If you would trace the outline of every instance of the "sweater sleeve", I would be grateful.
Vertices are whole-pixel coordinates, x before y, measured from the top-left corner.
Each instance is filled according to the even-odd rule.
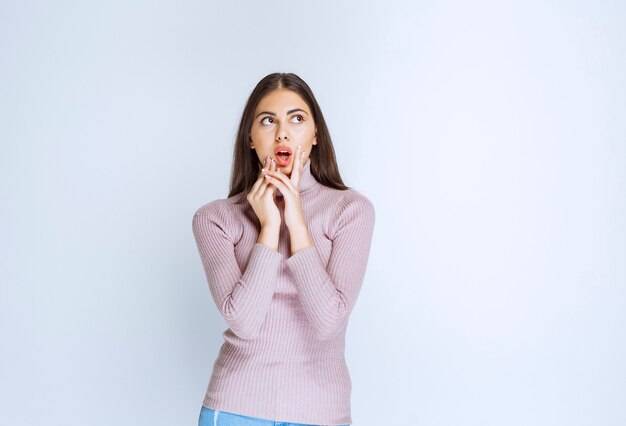
[[[271,303],[282,258],[281,254],[260,243],[254,243],[243,273],[235,256],[235,248],[233,235],[236,228],[230,206],[223,200],[215,200],[197,210],[192,221],[192,228],[212,297],[214,302],[233,333],[244,339],[253,339],[257,338]]]
[[[326,268],[315,246],[305,248],[286,259],[285,264],[293,276],[297,286],[301,302],[309,320],[320,340],[332,339],[343,329],[356,302],[364,277],[368,260],[375,219],[375,211],[372,203],[362,195],[354,191],[343,198],[337,207],[336,218],[334,222],[334,232],[329,232],[332,236],[332,249]]]

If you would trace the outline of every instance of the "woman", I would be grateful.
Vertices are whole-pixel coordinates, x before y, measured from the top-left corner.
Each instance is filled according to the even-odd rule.
[[[346,425],[352,422],[350,409],[351,381],[344,356],[346,326],[362,284],[368,259],[375,218],[374,206],[366,197],[343,183],[339,173],[330,136],[319,106],[308,85],[293,73],[274,73],[263,78],[251,93],[243,112],[237,136],[228,198],[215,200],[200,207],[193,216],[192,227],[213,301],[229,327],[223,334],[224,342],[217,357],[200,413],[199,425]]]

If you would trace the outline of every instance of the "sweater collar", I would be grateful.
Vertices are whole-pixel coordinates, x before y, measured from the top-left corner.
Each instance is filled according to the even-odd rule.
[[[311,161],[309,158],[303,167],[300,178],[300,193],[302,193],[310,188],[318,182],[312,174],[310,169]],[[281,191],[275,191],[277,196],[282,196]]]

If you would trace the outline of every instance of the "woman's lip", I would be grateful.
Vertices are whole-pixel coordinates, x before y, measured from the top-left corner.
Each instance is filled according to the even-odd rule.
[[[279,155],[277,154],[282,151],[287,151],[291,156],[292,152],[291,149],[287,146],[282,145],[284,146],[279,146],[275,151],[275,155]]]
[[[282,160],[284,159],[280,156],[276,155],[275,158],[276,163],[277,163],[282,166],[285,166],[289,164],[292,156],[290,154],[286,159]]]

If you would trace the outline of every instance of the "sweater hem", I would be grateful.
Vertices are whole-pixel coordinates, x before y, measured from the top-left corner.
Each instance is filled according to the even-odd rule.
[[[347,424],[352,425],[352,420],[350,415],[344,416],[339,419],[303,417],[293,417],[283,416],[279,413],[274,414],[263,411],[247,410],[239,406],[231,405],[222,401],[219,401],[206,396],[202,405],[213,410],[226,412],[237,415],[251,417],[271,421],[285,423],[295,423],[312,424],[324,426],[342,426]]]

